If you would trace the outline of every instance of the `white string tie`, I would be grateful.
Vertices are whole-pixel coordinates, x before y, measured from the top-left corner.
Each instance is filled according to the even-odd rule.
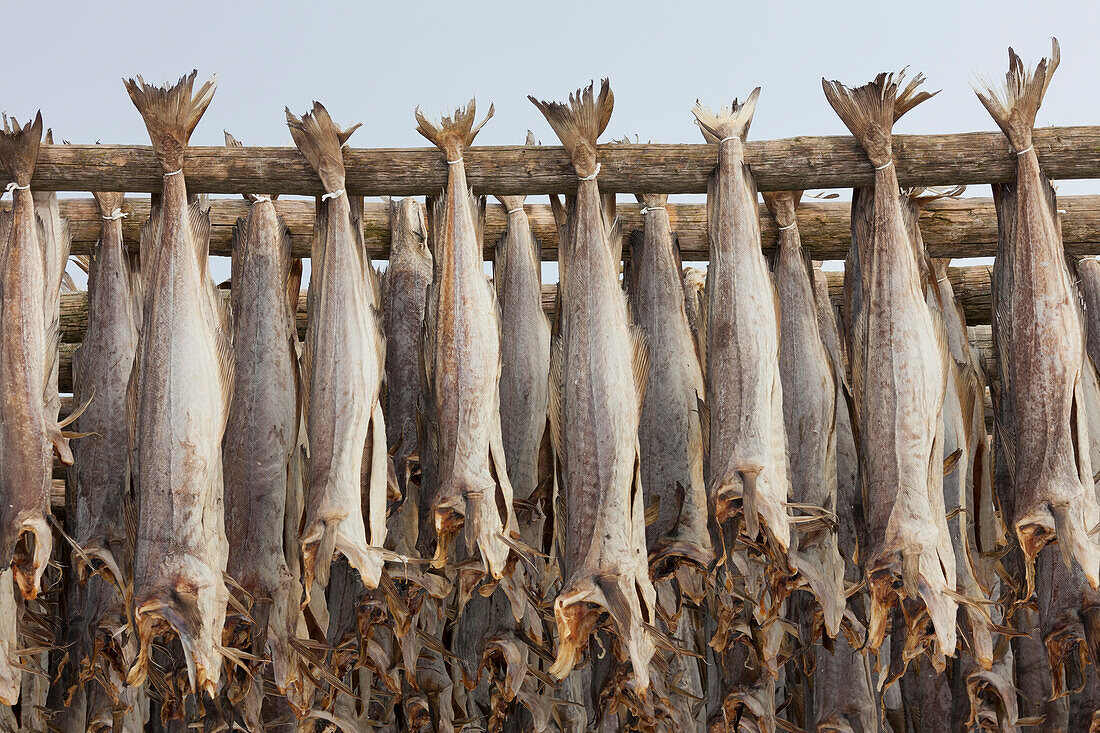
[[[525,212],[524,208],[522,206],[517,208],[509,209],[507,212],[508,215],[515,213],[521,213]]]
[[[739,139],[739,136],[735,135],[731,136],[730,136],[720,139],[717,144],[721,144],[727,141],[738,139]]]
[[[8,183],[5,189],[5,193],[12,192],[16,190],[28,190],[30,187],[30,185],[20,186],[15,181]],[[14,196],[14,192],[12,195]]]
[[[169,172],[164,174],[165,179],[166,178],[174,175],[181,174],[183,171],[182,166],[181,168],[175,171]]]
[[[453,160],[447,160],[447,164],[450,165],[455,165],[459,163],[463,162],[463,158],[461,156],[457,159]]]
[[[598,161],[595,170],[592,174],[588,176],[580,177],[579,180],[584,181],[595,180],[601,169],[601,165]]]
[[[345,189],[340,189],[335,191],[323,194],[321,198],[322,202],[332,199],[338,198],[340,196],[345,194]]]
[[[1025,149],[1017,152],[1017,156],[1021,156],[1028,152],[1033,150],[1033,144]]]
[[[778,231],[783,231],[791,229],[797,226],[797,221],[787,225],[778,227]]]
[[[644,217],[648,212],[653,211],[664,211],[666,207],[653,206],[655,207],[644,207],[641,209],[641,213]]]
[[[893,161],[891,159],[889,162],[881,166],[875,166],[875,171],[884,170],[892,165],[893,165]]]
[[[110,215],[100,217],[104,220],[109,221],[115,221],[129,216],[129,214],[124,212],[119,208],[116,207],[111,211]]]

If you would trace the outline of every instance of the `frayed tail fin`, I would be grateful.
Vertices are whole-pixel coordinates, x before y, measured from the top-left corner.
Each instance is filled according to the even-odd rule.
[[[40,110],[34,120],[22,126],[13,118],[3,115],[4,129],[0,133],[0,161],[18,186],[25,187],[29,185],[33,176],[42,135],[43,124]]]
[[[288,108],[285,110],[287,123],[294,141],[299,150],[317,172],[327,192],[335,192],[344,188],[345,176],[342,148],[354,131],[360,127],[359,122],[345,129],[339,128],[333,121],[326,108],[319,102],[315,101],[311,112],[305,113],[299,118],[292,114]]]
[[[744,141],[747,136],[760,92],[760,87],[756,87],[742,104],[735,98],[729,107],[723,106],[716,112],[697,101],[692,111],[707,143],[716,144],[727,138],[737,137]]]
[[[148,84],[140,76],[123,81],[128,93],[144,120],[156,154],[165,172],[170,173],[182,168],[184,153],[191,135],[210,103],[216,89],[217,79],[216,74],[205,82],[193,96],[192,91],[197,72],[193,70],[190,74],[183,77],[173,86],[156,87]]]
[[[614,105],[614,96],[610,89],[609,80],[604,78],[597,98],[593,96],[594,83],[570,95],[568,104],[556,102],[541,101],[529,95],[528,99],[540,110],[570,155],[575,170],[579,177],[588,178],[597,174],[596,146],[598,137],[608,126]]]
[[[793,227],[796,223],[795,212],[802,196],[803,191],[768,191],[762,193],[765,204],[775,221],[777,226],[784,229]]]
[[[920,103],[934,96],[938,92],[916,92],[925,79],[919,73],[899,93],[899,88],[906,77],[904,69],[897,73],[881,73],[872,81],[857,88],[849,88],[837,81],[821,80],[826,99],[866,152],[875,168],[883,168],[892,161],[892,126],[900,117]]]
[[[448,160],[455,160],[461,157],[464,150],[471,145],[480,130],[494,114],[494,107],[491,103],[488,113],[480,123],[475,125],[476,100],[472,98],[465,108],[456,109],[452,117],[442,117],[439,124],[432,122],[417,107],[414,114],[418,124],[417,131],[446,153]]]
[[[1033,71],[1025,68],[1020,58],[1010,46],[1008,50],[1009,65],[1003,94],[994,88],[992,82],[980,81],[981,89],[975,87],[975,92],[981,102],[1007,137],[1015,150],[1020,153],[1031,147],[1033,130],[1037,113],[1054,72],[1060,62],[1060,49],[1056,38],[1052,38],[1052,51],[1050,57],[1042,59]]]

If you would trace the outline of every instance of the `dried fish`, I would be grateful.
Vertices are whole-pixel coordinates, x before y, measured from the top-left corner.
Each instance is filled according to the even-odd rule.
[[[332,120],[324,106],[315,101],[312,112],[296,117],[286,109],[287,122],[296,145],[318,174],[327,193],[319,199],[311,250],[311,275],[307,305],[308,321],[302,366],[304,406],[309,444],[309,490],[300,540],[304,559],[304,584],[307,601],[315,578],[322,587],[328,584],[329,566],[336,552],[341,553],[358,572],[367,588],[377,588],[384,565],[383,548],[386,537],[387,482],[389,477],[384,418],[380,396],[384,374],[385,342],[382,330],[380,283],[364,245],[360,226],[362,199],[350,200],[346,192],[342,147],[359,124],[341,130]]]
[[[1041,60],[1034,71],[1027,70],[1011,48],[1004,96],[988,85],[976,93],[1016,151],[1016,182],[993,185],[998,218],[998,249],[993,271],[993,328],[995,349],[999,358],[1001,388],[998,433],[1010,467],[1014,492],[1013,525],[1024,554],[1029,596],[1035,582],[1033,567],[1040,548],[1056,539],[1067,564],[1076,560],[1093,589],[1100,587],[1100,545],[1088,534],[1100,519],[1100,507],[1095,496],[1089,442],[1089,429],[1082,387],[1085,341],[1078,298],[1065,261],[1054,192],[1041,170],[1031,139],[1036,114],[1059,60],[1059,46],[1054,39],[1050,58]]]
[[[298,629],[302,586],[288,566],[284,545],[284,523],[291,466],[299,440],[300,410],[298,339],[295,323],[302,263],[291,259],[289,229],[277,212],[271,196],[249,195],[249,213],[237,221],[234,233],[231,279],[232,341],[235,370],[223,449],[224,495],[229,547],[227,572],[240,599],[239,609],[227,619],[226,643],[249,654],[255,662],[228,668],[234,679],[228,694],[241,702],[239,712],[250,730],[262,727],[263,659],[270,660],[276,688],[285,695],[291,686],[303,687],[290,641]],[[227,132],[227,146],[237,143]]]
[[[648,344],[660,345],[649,352],[649,369],[639,426],[642,483],[646,505],[657,505],[657,518],[646,527],[650,563],[655,578],[669,577],[684,563],[706,570],[714,556],[708,526],[702,430],[698,406],[705,389],[702,373],[683,299],[675,296],[683,289],[681,259],[666,208],[666,195],[648,194],[638,196],[645,220],[644,231],[634,233],[630,240],[631,260],[627,285],[633,320]]]
[[[779,347],[779,367],[784,392],[792,397],[782,403],[790,463],[791,501],[805,509],[806,519],[796,534],[794,557],[796,567],[821,606],[826,634],[833,639],[838,634],[845,607],[844,562],[838,550],[837,499],[837,378],[819,329],[819,312],[812,279],[812,264],[802,249],[795,212],[802,192],[770,192],[764,194],[764,200],[779,229],[779,251],[774,267],[780,314]]]
[[[697,103],[693,112],[707,142],[718,145],[718,163],[708,182],[707,206],[710,253],[706,292],[706,395],[709,423],[708,492],[714,518],[720,525],[732,516],[739,502],[748,539],[756,539],[762,521],[769,539],[783,555],[789,550],[791,529],[787,506],[790,485],[779,360],[779,314],[776,293],[761,248],[755,179],[744,161],[744,145],[759,93],[756,87],[743,104],[734,103],[716,113]]]
[[[67,465],[74,461],[67,440],[57,422],[56,373],[60,280],[67,252],[67,237],[63,248],[36,216],[34,196],[30,187],[42,134],[41,113],[25,127],[5,116],[0,141],[0,161],[14,180],[12,211],[0,214],[0,234],[4,234],[0,262],[0,461],[0,567],[13,569],[14,579],[24,598],[35,599],[41,588],[41,578],[52,550],[53,537],[47,521],[54,450]],[[58,293],[49,291],[56,282]]]
[[[136,686],[146,678],[153,638],[169,632],[178,635],[185,657],[190,688],[213,693],[219,684],[222,658],[220,642],[228,594],[223,580],[228,552],[224,521],[221,448],[231,391],[233,363],[226,310],[208,273],[209,218],[198,204],[188,204],[183,167],[188,139],[212,98],[216,82],[211,78],[192,96],[195,71],[171,87],[152,87],[139,77],[125,81],[128,93],[145,120],[164,177],[161,201],[142,230],[143,322],[128,397],[131,460],[138,513],[132,606],[140,647],[139,656],[129,671],[127,682]]]
[[[420,391],[419,362],[419,340],[423,322],[427,290],[432,278],[432,256],[427,243],[428,234],[423,205],[411,197],[390,202],[391,245],[389,262],[383,277],[383,325],[386,342],[385,413],[387,429],[387,443],[395,463],[397,486],[401,493],[401,504],[390,516],[388,538],[398,553],[413,555],[418,532],[419,480],[411,475],[419,472],[420,448],[418,444],[416,410]]]
[[[467,187],[462,155],[494,110],[478,125],[474,125],[475,105],[473,101],[436,125],[417,110],[418,131],[445,153],[449,177],[444,195],[433,202],[429,219],[434,272],[427,299],[421,353],[426,385],[427,418],[434,433],[432,462],[434,473],[430,494],[422,497],[436,545],[432,565],[440,569],[446,564],[450,545],[460,530],[465,532],[465,553],[481,555],[482,571],[495,579],[503,578],[510,549],[506,541],[516,530],[499,414],[500,322],[492,289],[485,280],[477,203]]]
[[[569,105],[532,99],[567,149],[579,179],[578,190],[563,231],[559,248],[560,331],[551,350],[551,433],[562,466],[561,477],[565,516],[555,515],[565,540],[561,550],[564,582],[553,604],[560,645],[550,673],[561,679],[575,666],[603,611],[607,613],[633,667],[633,689],[643,696],[649,685],[649,666],[656,644],[649,629],[654,620],[655,593],[648,574],[640,467],[638,428],[648,366],[644,337],[630,325],[627,303],[619,283],[619,261],[600,200],[596,140],[609,123],[614,99],[605,78],[596,99],[591,86],[570,96]]]
[[[891,136],[893,121],[933,94],[915,91],[923,80],[920,74],[902,89],[903,75],[882,74],[866,85],[851,90],[838,82],[821,81],[828,101],[863,147],[876,171],[868,238],[853,240],[860,263],[860,305],[851,348],[854,396],[863,462],[868,548],[861,556],[871,595],[869,632],[871,647],[878,648],[885,636],[888,611],[899,600],[923,601],[934,628],[939,647],[937,655],[954,653],[956,642],[955,562],[943,506],[942,409],[946,387],[946,366],[949,356],[942,319],[937,322],[925,301],[921,270],[925,255],[909,234],[904,220],[892,156]],[[921,625],[909,614],[911,642]],[[895,579],[900,576],[902,587],[895,587]]]
[[[102,220],[101,238],[88,262],[88,327],[73,359],[73,403],[84,408],[73,425],[85,437],[73,443],[74,465],[69,468],[69,490],[66,494],[67,528],[75,543],[71,564],[82,582],[66,587],[72,603],[66,631],[74,684],[95,676],[107,691],[86,694],[86,716],[89,724],[104,713],[112,714],[113,699],[126,711],[134,706],[137,690],[125,687],[125,672],[136,656],[136,639],[128,632],[125,600],[131,581],[136,504],[132,492],[126,393],[137,350],[142,298],[137,253],[127,249],[122,235],[122,192],[94,192]]]

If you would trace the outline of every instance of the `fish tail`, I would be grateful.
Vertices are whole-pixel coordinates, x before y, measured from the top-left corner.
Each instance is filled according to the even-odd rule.
[[[692,111],[705,139],[710,143],[718,143],[725,139],[736,137],[744,141],[747,136],[759,95],[760,87],[756,87],[744,101],[740,102],[735,98],[729,107],[723,106],[716,112],[697,101]]]
[[[899,89],[905,78],[905,69],[897,73],[880,73],[873,81],[855,88],[849,88],[837,81],[821,80],[825,95],[830,104],[866,152],[875,168],[885,167],[892,160],[892,126],[902,115],[939,92],[919,92],[915,91],[924,81],[923,75],[917,74],[903,89]]]
[[[112,216],[113,212],[121,207],[124,197],[124,193],[120,192],[91,192],[98,206],[101,216],[106,217]]]
[[[795,212],[803,193],[802,191],[767,191],[762,193],[765,204],[774,219],[778,227],[786,229],[796,224]]]
[[[570,155],[576,174],[585,179],[597,173],[596,147],[598,138],[608,125],[613,110],[614,98],[609,86],[609,80],[604,78],[597,98],[593,96],[593,83],[569,96],[569,104],[541,101],[531,96],[527,97],[542,113]]]
[[[182,168],[185,150],[191,135],[210,103],[215,92],[217,81],[216,74],[207,80],[193,96],[192,90],[198,72],[194,70],[182,78],[173,86],[153,86],[146,83],[141,76],[124,80],[124,84],[131,99],[143,117],[156,154],[165,172],[173,172]]]
[[[43,123],[40,110],[34,120],[22,126],[13,118],[3,115],[4,128],[0,133],[0,162],[19,186],[28,186],[33,176],[42,135]]]
[[[1052,37],[1052,52],[1050,57],[1042,59],[1033,70],[1025,69],[1020,57],[1009,47],[1009,65],[1003,94],[993,87],[992,82],[981,81],[981,89],[976,87],[975,92],[982,103],[1008,138],[1013,148],[1019,153],[1031,147],[1033,130],[1037,113],[1051,79],[1060,59],[1060,51],[1058,41]]]
[[[525,195],[498,195],[496,197],[501,204],[506,209],[505,213],[506,215],[512,211],[521,208],[524,204],[526,197]]]
[[[312,110],[297,118],[287,107],[285,110],[287,123],[294,141],[299,150],[317,172],[327,192],[334,192],[344,188],[345,170],[341,148],[361,125],[357,123],[345,129],[339,128],[333,121],[327,110],[320,102],[314,101]]]
[[[668,194],[663,194],[647,193],[645,194],[636,194],[637,201],[642,204],[643,210],[649,208],[662,208],[666,206],[668,198]]]
[[[438,125],[429,119],[417,107],[414,114],[418,124],[417,131],[446,153],[449,161],[460,158],[464,150],[471,145],[480,130],[494,114],[494,106],[491,104],[488,112],[480,124],[474,124],[476,109],[476,100],[472,98],[465,108],[457,108],[452,117],[442,117]]]

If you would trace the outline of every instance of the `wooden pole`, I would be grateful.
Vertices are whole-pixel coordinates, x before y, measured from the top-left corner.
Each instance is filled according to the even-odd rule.
[[[745,157],[761,190],[790,190],[868,186],[873,183],[873,170],[864,152],[850,136],[809,136],[747,142]],[[1001,182],[1014,179],[1016,157],[1000,131],[932,135],[894,135],[892,148],[901,186],[929,186]],[[250,193],[323,194],[319,178],[295,148],[195,147],[189,148],[183,170],[192,193]],[[36,190],[159,192],[164,173],[148,145],[48,145],[41,147],[32,184]],[[644,193],[703,193],[716,159],[716,146],[701,144],[642,144],[612,143],[600,146],[600,187],[603,192]],[[563,148],[555,146],[474,146],[464,154],[468,183],[477,193],[506,194],[568,193],[576,189],[577,177]],[[435,148],[377,149],[352,148],[345,151],[346,189],[354,195],[418,195],[439,193],[446,181],[446,163]],[[1033,141],[1045,173],[1053,179],[1100,177],[1100,126],[1036,128]],[[5,173],[0,186],[11,181]]]
[[[992,198],[941,199],[927,205],[920,215],[920,226],[928,251],[932,256],[969,257],[992,256],[996,250],[997,228],[996,215]],[[850,202],[807,200],[797,210],[802,243],[816,260],[844,259],[850,243]],[[1100,195],[1061,197],[1063,239],[1068,253],[1077,255],[1100,254]],[[707,260],[706,207],[702,204],[675,204],[667,207],[685,261]],[[102,230],[99,210],[91,198],[61,199],[61,214],[69,220],[74,254],[90,253]],[[211,255],[230,256],[232,232],[236,220],[248,212],[244,199],[215,199],[211,201]],[[294,255],[308,258],[315,208],[312,201],[282,200],[275,205],[290,228]],[[364,209],[363,226],[366,245],[375,259],[389,258],[389,207],[383,202],[367,202]],[[529,204],[525,207],[545,260],[557,260],[557,228],[548,204]],[[138,243],[141,227],[149,216],[149,199],[126,199],[122,208],[130,216],[122,221],[127,243]],[[486,260],[491,260],[493,247],[504,229],[506,216],[501,205],[488,204],[484,234]],[[640,207],[623,201],[616,207],[626,234],[643,226]],[[761,203],[760,218],[763,246],[770,251],[778,241],[775,223]]]

